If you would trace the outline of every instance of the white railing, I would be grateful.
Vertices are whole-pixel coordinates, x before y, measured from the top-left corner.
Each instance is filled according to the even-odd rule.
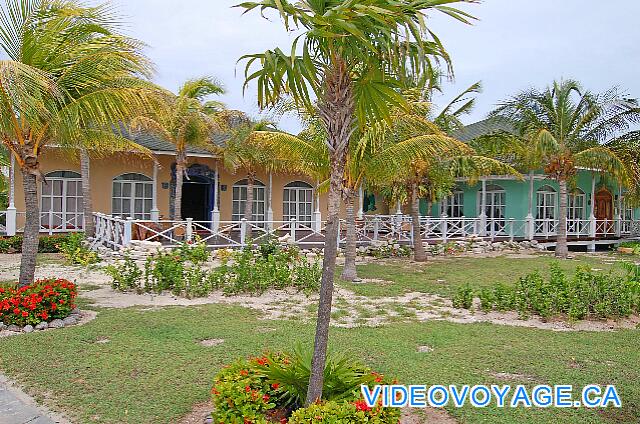
[[[326,240],[326,223],[290,221],[194,221],[190,219],[182,221],[153,221],[126,219],[95,213],[96,233],[94,244],[116,249],[127,245],[134,240],[159,242],[166,246],[174,246],[197,239],[214,248],[235,248],[245,246],[250,243],[259,243],[270,238],[277,238],[280,242],[306,247],[322,247]],[[524,220],[493,218],[478,218],[420,217],[420,238],[426,242],[444,242],[462,239],[472,236],[494,241],[537,239],[549,239],[557,234],[558,222],[553,220]],[[364,245],[382,241],[391,241],[408,244],[414,241],[414,228],[410,217],[398,215],[384,216],[368,216],[356,221],[357,244]],[[571,238],[586,239],[640,236],[640,221],[624,221],[567,220],[567,233]],[[339,224],[338,243],[346,243],[346,224],[343,219]]]
[[[81,232],[84,228],[84,219],[82,213],[66,213],[50,211],[40,213],[40,233],[47,233],[50,235],[58,233]],[[26,212],[17,212],[16,214],[19,225],[16,226],[16,232],[20,233],[24,232],[26,217]],[[5,215],[6,217],[6,211],[4,211]]]

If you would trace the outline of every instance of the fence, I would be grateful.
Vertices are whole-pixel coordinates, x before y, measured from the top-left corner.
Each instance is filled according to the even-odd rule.
[[[98,213],[94,215],[96,230],[94,245],[117,249],[127,245],[133,240],[159,242],[170,247],[198,239],[214,248],[235,248],[245,246],[250,242],[258,243],[270,237],[276,237],[281,241],[307,248],[323,246],[326,240],[325,222],[275,221],[194,221],[190,219],[178,221],[150,221],[127,219]],[[548,239],[557,236],[558,222],[553,220],[528,220],[477,218],[422,217],[420,221],[420,238],[427,242],[444,242],[466,238],[472,235],[493,241],[536,239]],[[405,244],[413,243],[415,234],[411,218],[403,215],[365,216],[356,222],[357,244],[364,245],[385,241],[392,241]],[[602,238],[636,237],[640,235],[640,221],[625,221],[567,220],[567,234],[570,238],[591,240]],[[338,235],[338,243],[346,243],[346,223],[340,220]]]

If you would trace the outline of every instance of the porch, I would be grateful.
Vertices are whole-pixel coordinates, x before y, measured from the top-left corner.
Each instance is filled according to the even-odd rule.
[[[176,221],[150,221],[126,219],[98,213],[94,217],[96,228],[96,236],[93,242],[94,247],[101,246],[116,250],[123,248],[135,240],[159,242],[170,247],[198,239],[214,249],[243,247],[250,243],[259,243],[273,237],[278,238],[281,242],[305,248],[322,248],[326,240],[326,221],[304,222],[293,219],[289,221],[248,221],[244,219],[237,221],[195,221],[191,219]],[[494,219],[483,217],[470,218],[422,217],[419,228],[420,238],[426,243],[443,243],[475,237],[490,241],[513,241],[536,240],[550,246],[554,244],[557,235],[558,221],[538,220]],[[591,220],[568,220],[568,238],[571,245],[585,245],[594,250],[596,244],[616,244],[623,240],[640,237],[640,221],[630,220]],[[398,214],[394,215],[365,215],[356,221],[357,245],[368,245],[386,241],[391,241],[407,245],[413,243],[416,232],[409,216]],[[339,244],[346,244],[346,223],[341,219],[339,230]]]

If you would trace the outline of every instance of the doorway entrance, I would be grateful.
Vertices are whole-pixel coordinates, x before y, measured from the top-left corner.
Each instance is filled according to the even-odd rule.
[[[189,176],[190,180],[183,181],[183,189],[181,206],[182,210],[182,219],[192,218],[195,222],[203,222],[211,220],[211,206],[213,203],[213,184],[207,178],[199,176]]]
[[[614,216],[613,203],[613,196],[608,190],[603,188],[595,194],[594,215],[597,220],[607,220],[612,221]]]

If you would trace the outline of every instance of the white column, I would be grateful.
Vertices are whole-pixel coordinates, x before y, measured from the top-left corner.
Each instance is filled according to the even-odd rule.
[[[365,219],[364,218],[364,190],[362,186],[359,189],[359,208],[357,216],[359,220]]]
[[[594,173],[592,173],[591,203],[590,214],[589,218],[590,224],[590,236],[594,241],[597,234],[597,221],[595,215],[595,197],[596,181],[596,177]],[[595,251],[596,246],[594,242],[587,247],[591,251]]]
[[[617,221],[614,225],[615,225],[616,237],[620,238],[622,233],[623,217],[623,210],[622,191],[622,187],[620,182],[618,182],[618,198],[616,222]]]
[[[532,170],[529,174],[529,183],[528,206],[528,213],[525,219],[526,221],[526,239],[533,240],[535,236],[535,225],[533,213],[533,207],[534,185],[534,173]]]
[[[402,205],[400,201],[398,201],[397,204],[396,215],[401,215],[403,214],[402,209]]]
[[[158,184],[159,164],[157,160],[154,160],[153,167],[153,179],[152,186],[153,184],[152,203],[152,208],[150,212],[152,221],[159,221],[160,217],[160,212],[158,208]]]
[[[8,236],[13,236],[16,234],[17,226],[17,211],[15,205],[15,158],[12,152],[10,150],[11,159],[9,173],[10,186],[9,195],[9,205],[6,212],[6,231]]]
[[[480,220],[480,235],[486,235],[487,222],[486,207],[486,193],[487,183],[486,179],[482,179],[482,186],[480,198],[480,212],[479,216]]]
[[[219,198],[219,187],[220,183],[218,162],[216,161],[214,181],[214,204],[213,209],[211,213],[212,214],[211,219],[211,229],[216,233],[219,229],[220,221]]]
[[[448,197],[444,197],[441,201],[441,206],[440,217],[443,218],[447,218],[448,200],[449,199]]]
[[[320,205],[320,196],[318,188],[319,186],[319,182],[317,182],[315,192],[315,210],[313,220],[313,227],[312,229],[316,232],[320,232],[322,227],[322,217]]]
[[[273,211],[272,205],[273,195],[273,174],[269,173],[268,199],[268,206],[267,211],[266,218],[268,222],[266,227],[270,230],[274,228],[273,225],[274,216]]]

